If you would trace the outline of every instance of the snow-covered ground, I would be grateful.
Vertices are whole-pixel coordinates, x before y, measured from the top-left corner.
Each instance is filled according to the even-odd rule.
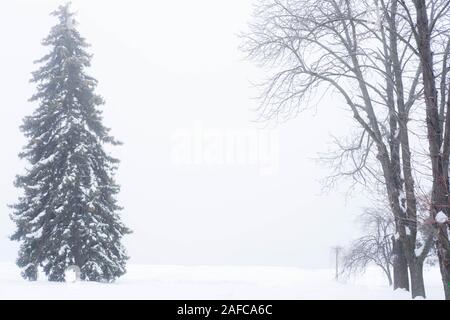
[[[284,299],[410,299],[410,293],[400,291],[394,292],[386,285],[382,276],[376,269],[369,270],[364,276],[339,282],[333,281],[333,270],[308,270],[296,268],[264,267],[195,267],[130,265],[128,274],[113,284],[83,283],[52,283],[42,280],[32,283],[27,282],[21,279],[15,266],[10,264],[0,264],[0,299],[152,299],[156,300],[165,299],[222,299],[226,300],[257,299],[279,300]],[[434,268],[426,270],[427,293],[429,299],[442,299],[442,287],[438,270]]]

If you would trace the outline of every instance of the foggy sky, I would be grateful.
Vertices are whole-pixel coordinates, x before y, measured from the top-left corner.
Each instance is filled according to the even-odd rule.
[[[324,99],[317,109],[312,108],[287,123],[266,127],[254,122],[258,91],[252,84],[263,79],[265,75],[238,50],[240,40],[236,35],[245,29],[251,14],[253,1],[200,0],[142,1],[81,0],[73,2],[73,9],[78,12],[79,30],[92,46],[93,66],[88,72],[99,80],[98,92],[106,99],[105,123],[124,145],[113,149],[112,153],[122,161],[116,178],[123,188],[118,199],[125,209],[122,213],[124,221],[135,233],[124,239],[133,263],[197,265],[271,265],[327,268],[330,264],[330,246],[346,243],[358,235],[354,222],[355,216],[366,203],[355,194],[345,201],[345,187],[324,194],[320,182],[330,171],[311,160],[330,147],[332,133],[338,136],[346,133],[351,119],[335,101]],[[35,91],[29,80],[36,67],[32,64],[46,52],[40,43],[57,21],[48,14],[63,2],[46,0],[0,1],[0,31],[2,46],[0,53],[0,136],[2,140],[0,175],[0,262],[14,262],[18,245],[7,240],[14,227],[9,218],[10,209],[6,206],[16,201],[18,192],[13,186],[14,176],[23,171],[24,165],[17,156],[25,141],[19,130],[22,118],[32,112],[35,105],[27,101]],[[242,140],[247,147],[237,148],[222,142],[230,137]],[[248,159],[242,151],[250,150]]]

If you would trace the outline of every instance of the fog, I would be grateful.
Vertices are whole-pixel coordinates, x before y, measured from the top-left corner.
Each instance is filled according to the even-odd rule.
[[[313,267],[328,267],[330,263],[330,246],[345,244],[358,235],[354,222],[355,217],[366,204],[357,190],[347,195],[346,184],[328,192],[323,192],[321,181],[332,171],[313,160],[331,147],[331,134],[338,136],[346,135],[352,120],[337,99],[323,99],[286,123],[257,123],[257,98],[259,90],[253,85],[264,78],[264,72],[246,60],[239,47],[241,41],[237,35],[245,29],[252,12],[252,0],[227,1],[223,0],[121,1],[73,1],[73,9],[78,12],[79,30],[92,46],[93,64],[89,72],[99,80],[98,91],[107,101],[104,109],[105,123],[124,145],[110,151],[122,161],[116,177],[122,188],[119,198],[124,222],[135,232],[124,239],[132,263],[188,265],[265,265]],[[0,1],[0,30],[2,45],[0,52],[0,136],[2,140],[0,175],[0,262],[14,262],[18,246],[7,239],[15,228],[9,218],[10,210],[7,205],[16,202],[18,191],[13,187],[14,176],[23,171],[24,165],[17,156],[25,140],[19,129],[23,117],[31,113],[36,105],[28,102],[35,88],[29,82],[35,61],[46,52],[40,43],[56,20],[48,14],[63,2],[46,0]]]

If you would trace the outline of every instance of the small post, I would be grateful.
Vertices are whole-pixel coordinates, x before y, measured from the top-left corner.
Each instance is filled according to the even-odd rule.
[[[339,273],[339,255],[343,248],[339,246],[332,247],[333,251],[334,249],[335,257],[335,280],[338,281]]]

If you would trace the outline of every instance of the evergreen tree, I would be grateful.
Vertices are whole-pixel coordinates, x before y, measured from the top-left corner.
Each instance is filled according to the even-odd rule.
[[[81,279],[88,281],[110,282],[124,274],[127,255],[121,243],[122,236],[131,232],[120,220],[118,213],[121,209],[114,198],[120,189],[113,177],[119,161],[107,154],[104,148],[106,144],[119,145],[102,123],[102,113],[98,108],[105,103],[95,92],[97,81],[86,73],[92,56],[85,51],[88,45],[76,29],[74,16],[68,4],[60,7],[53,13],[60,21],[51,31],[49,36],[43,40],[43,45],[50,48],[49,53],[36,62],[40,67],[33,75],[32,80],[37,86],[37,93],[29,100],[38,102],[39,106],[31,116],[26,117],[21,129],[29,140],[20,156],[31,163],[25,174],[17,177],[16,184],[23,192],[17,204],[12,206],[14,212],[11,216],[17,226],[16,232],[10,238],[21,243],[17,264],[22,270],[23,278],[35,280],[40,267],[51,281],[64,281],[65,270],[71,266],[78,266],[81,271]]]

